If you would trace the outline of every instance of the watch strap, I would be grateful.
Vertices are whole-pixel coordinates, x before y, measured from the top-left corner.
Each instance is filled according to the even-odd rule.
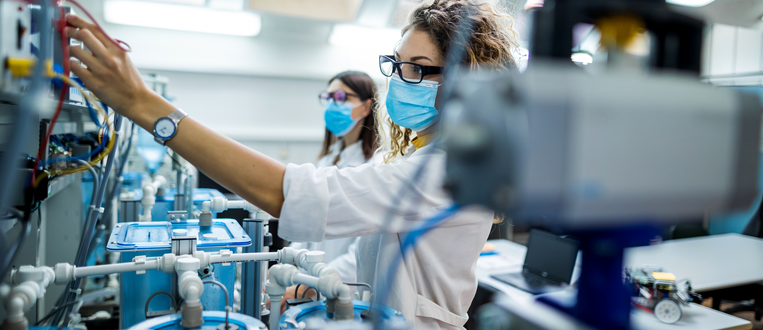
[[[178,124],[181,120],[187,116],[188,116],[186,112],[185,112],[181,109],[177,108],[174,112],[167,116],[169,118],[175,122],[175,124]]]

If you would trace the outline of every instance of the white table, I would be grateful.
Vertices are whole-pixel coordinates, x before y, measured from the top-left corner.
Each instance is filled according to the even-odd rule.
[[[669,241],[656,245],[631,248],[626,251],[625,264],[629,267],[638,267],[646,265],[654,265],[663,267],[665,271],[675,274],[677,278],[690,278],[694,290],[701,292],[738,286],[755,283],[763,281],[763,239],[735,234],[720,235],[674,240]]]
[[[477,264],[476,273],[480,286],[491,288],[508,296],[517,302],[531,304],[536,299],[533,295],[497,280],[493,279],[490,275],[517,271],[521,271],[527,247],[505,240],[491,240],[487,242],[494,245],[498,255],[480,257]],[[680,321],[675,324],[665,324],[659,321],[650,313],[639,310],[634,310],[632,316],[633,329],[654,330],[708,329],[729,330],[745,330],[752,329],[752,324],[748,321],[696,304],[691,303],[689,307],[682,307],[684,315]],[[573,278],[577,277],[579,271],[577,267]]]

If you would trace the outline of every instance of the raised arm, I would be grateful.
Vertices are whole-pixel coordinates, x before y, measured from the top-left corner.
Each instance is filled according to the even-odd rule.
[[[277,161],[226,137],[212,131],[189,116],[179,122],[177,134],[166,144],[171,148],[207,175],[236,194],[274,216],[279,217],[284,200],[283,183],[286,167]],[[82,41],[90,52],[77,48],[70,48],[71,55],[80,61],[71,60],[71,71],[85,83],[86,87],[117,112],[127,117],[148,131],[153,133],[153,126],[156,120],[173,112],[176,108],[163,98],[146,87],[139,73],[125,52],[118,47],[94,25],[87,22],[78,17],[69,15],[66,20],[76,28],[67,28],[68,37]]]

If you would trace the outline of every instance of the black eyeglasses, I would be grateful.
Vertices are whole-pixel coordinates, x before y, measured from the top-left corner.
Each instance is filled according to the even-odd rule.
[[[379,55],[379,63],[380,69],[383,75],[390,77],[396,72],[402,80],[408,83],[417,84],[421,82],[425,76],[433,74],[441,74],[443,71],[443,67],[431,66],[427,66],[409,62],[399,62],[394,60],[395,56],[393,55]]]
[[[338,90],[334,92],[324,92],[319,95],[319,100],[321,105],[323,106],[327,105],[330,100],[332,100],[338,105],[343,105],[346,100],[348,96],[354,96],[360,98],[358,94],[347,93],[342,90]]]

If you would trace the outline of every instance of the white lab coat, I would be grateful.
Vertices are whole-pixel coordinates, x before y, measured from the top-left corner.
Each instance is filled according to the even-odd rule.
[[[339,271],[343,282],[356,282],[356,250],[358,237],[347,237],[345,238],[331,239],[318,242],[294,242],[289,246],[299,249],[307,249],[313,251],[325,251],[325,263]],[[338,141],[330,147],[330,152],[319,160],[316,165],[317,168],[335,166],[340,169],[348,167],[353,167],[361,165],[367,162],[362,149],[362,139],[347,147],[340,152],[342,141]],[[339,154],[341,159],[334,166],[334,161]]]
[[[363,236],[358,243],[357,277],[359,282],[367,282],[378,288],[386,277],[388,264],[400,253],[401,242],[399,233],[419,224],[429,216],[449,206],[452,202],[442,187],[445,167],[445,153],[427,145],[394,164],[364,165],[340,170],[335,167],[317,168],[311,164],[298,165],[288,164],[283,187],[285,197],[279,225],[279,235],[286,239],[298,241],[316,241],[346,237]],[[415,326],[428,329],[462,329],[468,318],[467,311],[477,289],[476,262],[489,234],[494,214],[482,208],[470,207],[459,212],[448,221],[418,240],[414,248],[406,254],[405,261],[397,270],[393,284],[389,291],[388,305],[401,312]],[[402,183],[408,182],[430,152],[431,158],[414,191],[407,194],[402,203],[394,204]],[[391,207],[396,211],[390,233],[380,234],[385,215]],[[417,201],[416,205],[410,205],[409,201]]]

